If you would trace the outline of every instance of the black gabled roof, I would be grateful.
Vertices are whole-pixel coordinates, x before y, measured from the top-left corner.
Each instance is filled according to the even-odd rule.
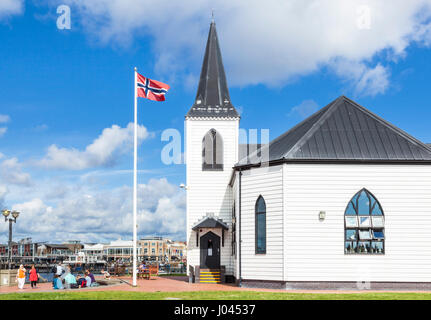
[[[356,161],[365,162],[394,161],[427,162],[431,161],[431,148],[398,128],[389,123],[345,96],[341,96],[287,132],[272,141],[267,145],[258,150],[260,154],[268,154],[269,161],[341,161]],[[237,167],[260,163],[260,159],[256,159],[255,154],[243,159],[236,165]]]
[[[192,228],[192,230],[196,230],[202,228],[221,228],[227,230],[229,229],[227,225],[220,219],[217,219],[213,217],[205,217],[204,219],[195,224]]]
[[[215,22],[213,21],[210,26],[208,38],[203,62],[200,77],[199,84],[194,104],[193,105],[185,117],[220,117],[239,118],[239,115],[234,107],[231,103],[219,44],[216,29]]]

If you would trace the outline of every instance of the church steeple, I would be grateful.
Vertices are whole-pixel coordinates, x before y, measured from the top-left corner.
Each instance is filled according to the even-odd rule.
[[[220,49],[216,29],[215,22],[212,20],[210,27],[200,78],[197,92],[194,104],[185,117],[218,117],[239,118],[239,115],[231,103]]]

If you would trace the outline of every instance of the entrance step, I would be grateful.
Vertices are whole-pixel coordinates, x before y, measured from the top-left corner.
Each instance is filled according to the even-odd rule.
[[[221,283],[221,270],[217,269],[202,269],[200,270],[199,283]]]

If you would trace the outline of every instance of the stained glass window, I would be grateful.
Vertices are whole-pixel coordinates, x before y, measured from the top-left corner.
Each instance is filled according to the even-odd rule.
[[[384,228],[384,216],[382,208],[377,199],[366,189],[363,189],[354,195],[347,205],[345,212],[345,254],[384,254],[384,241],[385,237]]]

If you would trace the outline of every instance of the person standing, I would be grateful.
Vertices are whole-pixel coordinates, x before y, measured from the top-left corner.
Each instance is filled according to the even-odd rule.
[[[61,264],[62,263],[58,263],[56,267],[56,276],[57,274],[60,278],[61,277],[63,272],[63,268]]]
[[[36,288],[36,285],[38,280],[38,276],[39,276],[36,269],[34,264],[33,263],[31,267],[29,279],[31,283],[31,288]]]
[[[26,274],[26,270],[22,264],[21,264],[17,272],[17,274],[16,279],[18,283],[18,287],[19,289],[23,289],[24,287]]]

